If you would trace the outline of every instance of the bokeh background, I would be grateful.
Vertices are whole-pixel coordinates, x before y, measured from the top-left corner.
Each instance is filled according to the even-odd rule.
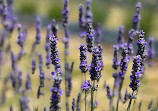
[[[114,78],[113,80],[112,74],[114,71],[112,68],[112,64],[113,54],[112,45],[116,43],[118,35],[118,30],[120,25],[125,25],[125,39],[129,38],[128,37],[128,30],[131,28],[132,24],[133,15],[135,11],[135,5],[139,0],[92,0],[92,8],[94,23],[94,29],[97,23],[101,23],[103,28],[102,36],[102,45],[104,46],[103,55],[105,67],[102,73],[102,77],[99,84],[99,88],[97,98],[99,104],[97,109],[94,110],[99,111],[105,110],[108,111],[109,102],[106,96],[106,90],[103,89],[103,84],[105,80],[108,85],[113,86]],[[42,37],[41,44],[37,47],[37,51],[43,54],[44,60],[46,54],[44,48],[46,33],[46,27],[50,22],[53,18],[57,20],[59,28],[58,36],[59,40],[58,48],[59,48],[61,62],[63,59],[64,47],[62,41],[62,37],[64,37],[63,28],[61,23],[62,19],[63,0],[14,0],[14,9],[15,13],[18,17],[18,22],[22,24],[24,27],[28,27],[28,37],[26,41],[25,49],[27,53],[22,60],[18,62],[18,66],[22,69],[24,81],[27,72],[31,73],[31,61],[32,63],[31,47],[35,39],[35,24],[36,16],[40,16],[42,25]],[[79,47],[81,43],[81,39],[79,36],[78,15],[79,12],[78,9],[79,4],[85,4],[85,0],[70,0],[69,7],[70,5],[70,23],[69,27],[70,35],[70,53],[69,60],[70,62],[74,61],[75,63],[73,74],[73,88],[69,100],[69,104],[73,103],[72,102],[72,98],[77,98],[78,93],[80,89],[81,81],[81,74],[79,68]],[[148,67],[147,63],[146,68],[145,78],[142,79],[142,84],[138,95],[135,109],[132,111],[137,111],[138,107],[138,103],[142,100],[142,111],[147,111],[148,105],[151,99],[155,100],[154,101],[153,107],[156,108],[156,103],[158,99],[158,87],[157,89],[158,81],[158,62],[155,56],[153,67]],[[141,18],[140,28],[145,31],[146,42],[150,36],[155,39],[155,43],[156,57],[158,54],[158,19],[158,0],[140,0],[143,7],[141,12],[142,20]],[[32,110],[38,107],[39,111],[42,111],[44,106],[46,106],[48,111],[50,100],[50,88],[53,82],[46,79],[44,90],[45,95],[40,97],[40,99],[37,99],[36,96],[39,83],[39,72],[40,71],[36,70],[35,74],[31,75],[32,87],[32,91],[28,94],[29,100],[29,105]],[[7,100],[5,104],[0,104],[0,111],[8,111],[11,103],[15,111],[19,111],[19,101],[20,95],[16,94],[13,90],[10,81],[7,85],[3,84],[3,78],[8,74],[10,74],[11,68],[10,59],[10,55],[5,55],[5,63],[2,67],[2,71],[0,83],[0,90],[7,86]],[[11,40],[11,44],[12,50],[17,54],[20,50],[16,42],[18,36],[17,29],[14,30]],[[125,81],[122,92],[124,94],[126,87],[130,92],[131,90],[128,85],[130,84],[129,76],[131,73],[132,62],[130,62]],[[53,69],[53,65],[49,71],[44,65],[44,71],[48,78],[52,78],[50,73]],[[65,111],[65,94],[62,97],[62,111]],[[127,104],[124,105],[120,103],[119,111],[123,111],[127,108]],[[136,47],[136,39],[133,46]],[[0,91],[0,98],[2,98],[2,94]],[[88,95],[88,102],[90,99],[90,95]],[[64,84],[62,84],[62,89],[64,89]],[[82,104],[83,110],[84,110],[84,104]],[[88,74],[87,72],[87,77],[89,77]],[[37,58],[36,56],[33,57]]]

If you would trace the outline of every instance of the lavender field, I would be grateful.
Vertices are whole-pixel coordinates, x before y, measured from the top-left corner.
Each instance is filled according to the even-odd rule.
[[[0,111],[84,111],[158,111],[158,77],[157,42],[157,29],[158,24],[155,18],[158,16],[155,12],[157,11],[156,2],[147,3],[147,1],[131,1],[122,3],[122,0],[119,2],[114,0],[113,2],[100,0],[96,1],[90,0],[82,0],[78,1],[66,0],[52,1],[48,0],[44,1],[40,0],[37,2],[30,0],[0,0],[0,21],[1,19],[0,31]],[[122,10],[126,4],[129,9],[129,13],[127,16],[128,10]],[[151,11],[152,15],[147,13]],[[103,9],[107,6],[107,10]]]

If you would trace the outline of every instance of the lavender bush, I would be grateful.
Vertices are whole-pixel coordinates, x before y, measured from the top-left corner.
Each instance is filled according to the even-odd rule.
[[[1,25],[0,30],[1,34],[0,43],[0,83],[2,84],[0,88],[2,93],[0,93],[0,110],[7,106],[10,111],[16,110],[25,111],[42,111],[40,110],[48,111],[60,111],[64,110],[69,111],[95,111],[93,110],[100,111],[106,109],[108,106],[108,111],[118,111],[127,106],[127,111],[136,111],[135,105],[139,107],[136,108],[140,111],[144,109],[152,111],[154,110],[158,111],[158,105],[154,107],[154,99],[151,100],[148,106],[142,106],[144,101],[141,101],[136,105],[138,100],[141,96],[142,89],[141,85],[148,84],[148,77],[149,75],[145,76],[145,73],[148,68],[145,63],[148,62],[148,66],[152,66],[155,59],[154,41],[151,37],[146,43],[145,33],[141,28],[141,12],[142,6],[140,2],[137,3],[135,9],[135,13],[133,17],[132,26],[127,35],[126,28],[122,25],[119,27],[118,36],[113,45],[113,60],[108,60],[114,63],[111,64],[103,58],[109,54],[104,52],[104,51],[108,50],[107,45],[101,42],[104,36],[107,36],[102,33],[104,29],[101,23],[97,23],[97,27],[94,26],[93,16],[92,7],[93,2],[90,0],[86,0],[85,5],[80,4],[78,8],[78,17],[79,35],[82,39],[82,42],[76,37],[74,44],[71,40],[69,26],[71,26],[71,17],[70,15],[71,9],[69,4],[70,0],[63,0],[63,8],[62,12],[63,18],[61,23],[63,30],[60,26],[60,22],[57,22],[54,17],[47,25],[45,21],[46,29],[41,23],[41,18],[37,15],[35,26],[35,41],[33,42],[29,38],[31,35],[29,27],[27,27],[19,20],[14,11],[14,0],[0,0],[0,9]],[[105,72],[105,70],[110,74],[111,72],[114,79],[112,82]],[[42,34],[43,36],[43,30],[46,30],[45,44],[43,41]],[[80,48],[72,51],[74,45]],[[101,79],[106,77],[106,82]],[[102,97],[106,101],[100,101]],[[137,46],[136,51],[133,45]],[[101,85],[103,86],[103,90],[100,89]],[[73,59],[78,54],[77,59]],[[109,100],[109,105],[105,102]],[[125,91],[123,95],[121,91]],[[73,32],[71,36],[74,36]],[[63,36],[61,41],[61,35]],[[148,49],[146,48],[148,43]],[[133,56],[133,62],[131,61]],[[132,73],[129,73],[130,69]],[[112,83],[113,87],[110,87]],[[101,106],[104,109],[100,109]],[[62,41],[63,44],[59,43]],[[33,43],[32,46],[29,44]]]

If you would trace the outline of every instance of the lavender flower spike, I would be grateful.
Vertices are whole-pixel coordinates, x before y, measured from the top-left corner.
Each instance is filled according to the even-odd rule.
[[[129,86],[130,86],[131,89],[132,87],[133,92],[137,90],[138,90],[139,87],[141,83],[140,84],[140,79],[142,74],[140,73],[141,63],[142,59],[141,59],[140,55],[136,55],[138,56],[134,56],[133,61],[133,65],[132,70],[133,68],[132,73],[132,75],[130,77],[131,82]]]
[[[79,47],[80,51],[80,64],[79,68],[81,69],[82,73],[86,73],[88,69],[87,66],[87,49],[86,45],[81,44],[80,49]]]
[[[147,53],[148,51],[147,61],[148,59],[148,65],[151,66],[153,65],[152,59],[153,59],[155,55],[154,44],[154,39],[152,38],[151,37],[148,41],[149,47]]]
[[[137,30],[135,31],[139,30],[139,27],[141,18],[140,11],[142,8],[142,6],[140,2],[139,1],[136,5],[136,11],[133,17],[133,24],[132,29]]]
[[[81,4],[79,6],[79,25],[82,29],[85,25],[85,21],[84,14],[84,6],[85,5]]]
[[[75,111],[75,106],[76,108],[75,103],[75,99],[73,97],[72,106],[72,111]]]
[[[114,54],[113,57],[114,55],[113,62],[113,66],[112,64],[113,69],[117,70],[119,66],[119,49],[118,45],[113,45]]]
[[[69,0],[63,0],[64,2],[64,8],[62,12],[63,16],[63,27],[67,27],[68,25],[69,14],[70,10],[68,6]]]
[[[41,40],[41,32],[40,29],[41,31],[41,26],[40,17],[38,15],[36,18],[36,44],[40,44]]]
[[[85,18],[86,20],[86,24],[90,22],[92,23],[93,22],[92,18],[93,20],[93,16],[91,10],[91,0],[86,0],[87,5],[86,10]]]
[[[20,47],[23,48],[24,43],[23,45],[24,42],[23,41],[23,36],[21,24],[18,24],[18,41],[17,42]]]
[[[144,74],[145,70],[145,66],[144,65],[147,54],[146,47],[147,43],[146,43],[144,38],[144,34],[143,30],[139,32],[139,41],[138,39],[137,44],[138,48],[137,53],[136,55],[140,55],[141,59],[142,59],[141,64],[141,66],[140,70],[141,74]]]
[[[93,50],[92,55],[92,60],[90,70],[89,70],[91,77],[90,77],[92,81],[97,80],[98,82],[101,76],[101,66],[100,68],[101,64],[100,66],[99,54],[99,50],[96,46]]]
[[[32,88],[31,81],[29,73],[27,73],[27,77],[25,85],[25,87],[29,92]]]
[[[52,92],[52,95],[50,99],[51,100],[50,105],[50,111],[61,111],[61,95],[63,95],[63,92],[60,86],[62,81],[62,73],[60,64],[59,53],[57,48],[57,44],[58,40],[57,35],[53,34],[50,38],[50,42],[51,56],[52,64],[54,65],[55,69],[56,74],[55,72],[54,75],[54,81],[53,86],[52,86],[50,91]]]
[[[36,60],[34,58],[32,61],[32,74],[34,74],[36,69]]]
[[[118,38],[117,43],[119,47],[120,48],[121,48],[124,42],[124,26],[120,26],[119,29],[119,34]]]

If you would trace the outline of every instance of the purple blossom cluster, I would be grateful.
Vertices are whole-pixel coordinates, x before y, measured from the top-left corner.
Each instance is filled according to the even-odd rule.
[[[148,65],[151,66],[153,65],[153,61],[152,60],[155,56],[154,43],[154,39],[152,38],[151,37],[148,41],[149,48],[148,48],[147,52],[148,56],[147,54]]]
[[[87,62],[87,49],[86,45],[81,44],[80,49],[79,47],[80,51],[80,64],[79,68],[80,68],[82,73],[86,73],[88,69]]]

